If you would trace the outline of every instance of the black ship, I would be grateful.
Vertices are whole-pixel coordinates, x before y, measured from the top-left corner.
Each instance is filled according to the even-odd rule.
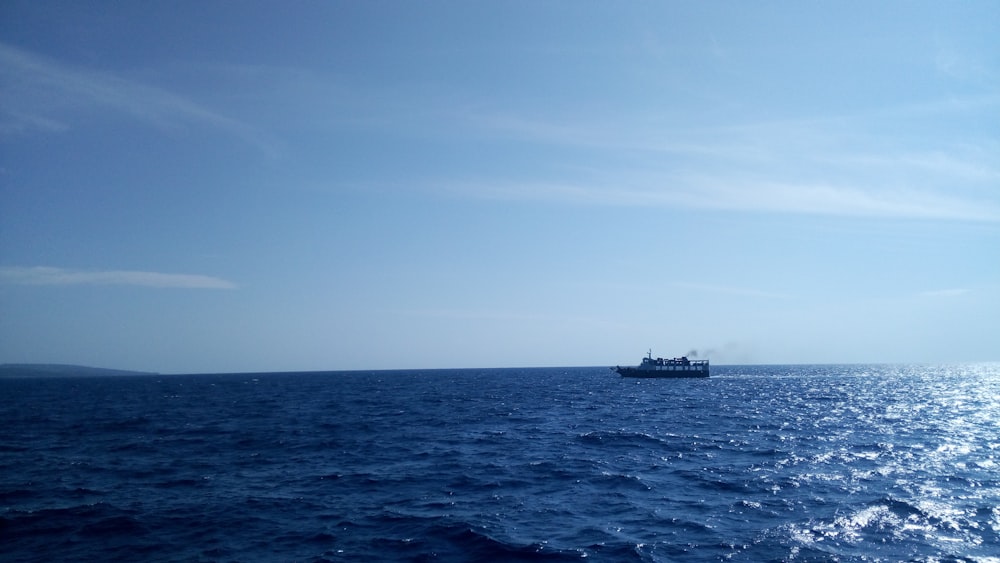
[[[625,367],[617,366],[611,369],[624,377],[649,378],[706,378],[710,376],[709,360],[690,360],[686,357],[663,359],[665,358],[652,358],[651,351],[643,359],[638,367]]]

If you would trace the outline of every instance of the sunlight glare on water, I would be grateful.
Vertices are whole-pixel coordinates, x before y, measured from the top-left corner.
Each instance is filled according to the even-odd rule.
[[[705,380],[628,380],[600,368],[453,370],[1,381],[0,502],[12,560],[78,559],[207,560],[500,560],[711,561],[995,561],[1000,535],[1000,365],[967,366],[720,366]]]

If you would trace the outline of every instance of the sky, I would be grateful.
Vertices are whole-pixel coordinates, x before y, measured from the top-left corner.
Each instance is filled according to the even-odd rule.
[[[1000,2],[779,2],[376,1],[366,2],[104,2],[5,0],[0,7],[0,363],[67,363],[168,373],[637,364],[641,356],[695,355],[722,364],[998,361],[1000,353]]]

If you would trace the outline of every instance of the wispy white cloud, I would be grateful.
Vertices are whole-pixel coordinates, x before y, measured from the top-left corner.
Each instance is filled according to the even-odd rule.
[[[872,186],[858,183],[845,185],[787,181],[752,181],[742,182],[732,179],[706,177],[691,183],[694,192],[700,200],[696,203],[702,207],[714,207],[720,209],[809,214],[912,219],[932,219],[1000,222],[1000,206],[992,202],[952,196],[921,188]]]
[[[697,290],[695,291],[721,294],[742,296],[747,297],[757,297],[773,299],[786,299],[791,297],[786,294],[761,290],[750,288],[696,283],[676,282],[671,285],[679,288]]]
[[[963,48],[958,44],[947,38],[938,35],[935,39],[937,49],[933,57],[933,64],[937,71],[953,79],[978,81],[983,80],[992,80],[996,79],[996,73],[975,49]]]
[[[721,176],[677,177],[665,176],[648,178],[642,185],[617,185],[582,182],[549,183],[541,182],[495,181],[440,184],[450,191],[488,199],[540,201],[590,205],[692,208],[703,209],[821,215],[1000,222],[1000,205],[989,201],[978,201],[915,189],[867,189],[854,186],[749,180]]]
[[[933,175],[939,177],[975,182],[1000,182],[1000,168],[995,164],[1000,158],[1000,147],[967,147],[963,150],[955,149],[949,152],[940,150],[930,151],[919,151],[877,154],[856,154],[848,153],[837,155],[825,155],[819,158],[831,164],[862,169],[887,170],[908,170],[915,174]]]
[[[1000,183],[1000,145],[988,138],[942,138],[930,143],[912,140],[905,132],[914,119],[945,120],[957,112],[977,114],[985,110],[982,103],[895,108],[855,115],[689,128],[671,127],[662,120],[634,120],[617,123],[596,118],[574,122],[550,122],[503,114],[466,119],[485,134],[516,141],[559,146],[576,151],[590,151],[583,160],[595,162],[589,170],[579,167],[579,157],[554,180],[551,172],[524,180],[495,179],[442,184],[460,193],[487,198],[539,200],[584,204],[674,207],[784,213],[1000,222],[1000,204],[996,189]]]
[[[957,118],[979,115],[993,116],[1000,107],[1000,94],[992,92],[908,102],[839,113],[833,112],[762,119],[756,115],[684,115],[666,110],[646,111],[638,109],[606,115],[596,112],[562,120],[548,116],[541,118],[511,111],[487,112],[475,106],[453,114],[456,119],[489,135],[505,136],[531,142],[656,151],[731,152],[734,147],[766,149],[782,140],[788,145],[810,150],[820,143],[833,146],[849,141],[853,144],[860,142],[883,141],[899,131],[897,127],[937,120],[949,122]],[[906,142],[905,137],[893,141]]]
[[[55,131],[70,129],[79,112],[103,110],[121,113],[158,128],[169,129],[189,124],[198,124],[215,128],[269,151],[269,142],[248,124],[224,115],[176,93],[132,80],[111,72],[72,66],[0,42],[0,132]]]
[[[427,308],[423,309],[409,309],[392,311],[393,313],[409,317],[457,321],[484,322],[494,322],[518,324],[552,323],[559,324],[590,325],[598,325],[605,326],[613,323],[609,320],[590,316],[551,314],[542,313],[531,311],[483,309],[441,308]]]
[[[719,142],[719,132],[713,132],[710,139],[698,138],[697,133],[687,135],[675,132],[667,134],[653,126],[658,120],[654,118],[646,118],[630,122],[621,119],[604,121],[594,118],[590,121],[566,123],[534,119],[507,113],[488,114],[468,112],[458,115],[459,121],[487,134],[530,143],[558,145],[606,151],[626,151],[656,155],[669,154],[696,156],[746,157],[758,155],[758,151],[752,146],[736,143],[731,140]]]
[[[547,319],[545,315],[506,310],[459,309],[449,308],[434,308],[430,309],[410,309],[395,311],[408,316],[439,318],[459,320],[520,321],[535,321]]]
[[[951,289],[947,289],[924,291],[919,293],[919,296],[930,298],[945,298],[956,297],[967,294],[971,291],[964,288],[953,288]]]
[[[204,289],[237,289],[236,284],[221,278],[195,274],[175,274],[155,272],[119,270],[93,271],[72,270],[50,267],[0,267],[0,282],[11,284],[30,285],[122,285],[161,288]]]

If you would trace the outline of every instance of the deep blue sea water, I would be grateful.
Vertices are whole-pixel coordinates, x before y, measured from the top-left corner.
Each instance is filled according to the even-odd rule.
[[[625,380],[603,368],[446,370],[0,380],[0,561],[547,561],[1000,561],[1000,364],[953,366],[714,366],[710,380]]]

